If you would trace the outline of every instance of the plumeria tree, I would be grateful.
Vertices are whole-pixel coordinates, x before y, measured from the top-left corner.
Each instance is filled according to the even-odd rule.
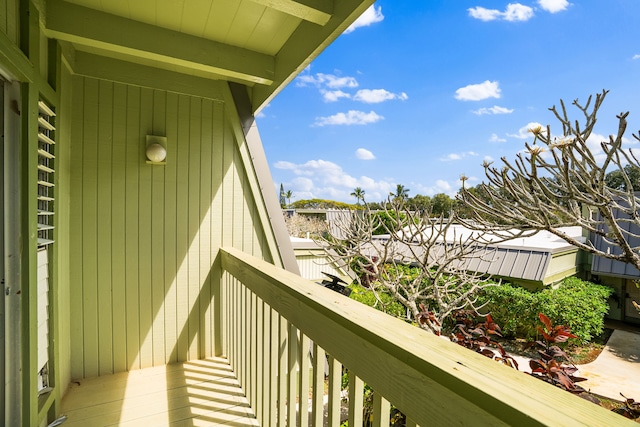
[[[608,92],[603,91],[594,97],[590,96],[585,103],[572,101],[582,120],[572,120],[562,99],[559,108],[549,108],[559,122],[560,132],[553,134],[551,126],[530,129],[534,142],[525,144],[525,151],[512,160],[502,158],[499,166],[484,162],[485,172],[488,182],[482,185],[482,196],[463,187],[458,196],[472,214],[466,225],[479,230],[515,235],[529,235],[541,230],[547,230],[581,249],[605,258],[628,263],[640,269],[640,198],[635,192],[635,174],[640,166],[636,153],[623,147],[627,125],[628,111],[617,115],[618,127],[616,132],[600,143],[601,153],[593,152],[588,143],[596,123],[596,116]],[[568,226],[580,226],[596,239],[602,239],[605,245],[596,245],[593,241],[572,237],[562,229]],[[614,170],[618,185],[609,186],[606,177]],[[640,142],[640,135],[632,136]]]
[[[432,219],[429,211],[416,213],[397,200],[385,204],[385,212],[373,212],[367,208],[342,217],[319,242],[334,260],[351,268],[361,285],[370,289],[382,305],[389,295],[406,308],[408,319],[428,331],[439,334],[445,319],[453,312],[463,308],[476,310],[478,291],[493,284],[481,273],[469,267],[472,262],[489,263],[494,253],[490,248],[480,242],[479,233],[464,233],[455,225],[455,217]],[[382,227],[386,233],[380,235],[375,232]]]

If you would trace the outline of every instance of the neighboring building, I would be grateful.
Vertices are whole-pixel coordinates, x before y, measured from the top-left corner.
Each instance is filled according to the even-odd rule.
[[[349,277],[348,272],[335,263],[332,259],[328,257],[324,249],[319,246],[313,239],[291,237],[291,241],[301,277],[316,282],[326,279],[325,273],[340,277],[348,281]]]
[[[483,273],[534,289],[555,284],[567,277],[575,275],[583,271],[584,267],[581,263],[581,255],[577,248],[549,232],[543,231],[532,236],[510,240],[490,245],[487,248],[491,253],[489,262],[478,259],[470,262],[468,266],[469,270]],[[342,228],[336,224],[348,222],[354,211],[325,209],[299,209],[286,211],[289,216],[294,214],[317,218],[325,221],[332,234],[338,236]],[[458,239],[471,233],[472,231],[460,225],[452,225],[449,230],[450,240],[455,235]],[[569,235],[579,239],[583,238],[581,227],[567,227],[563,230]],[[302,259],[302,251],[296,251],[296,257],[300,266]],[[489,240],[498,240],[497,236],[486,235]],[[384,234],[376,238],[385,239]]]
[[[470,263],[469,267],[471,271],[485,272],[495,277],[533,289],[556,284],[563,279],[577,274],[581,271],[580,258],[580,253],[576,247],[549,232],[541,231],[532,236],[510,240],[493,245],[489,245],[489,249],[495,251],[494,255],[490,257],[491,262],[485,262],[479,261]],[[563,230],[569,235],[580,239],[582,231],[580,227],[567,227]],[[454,226],[451,232],[460,236],[466,231],[460,226]]]
[[[610,298],[610,309],[608,315],[609,318],[633,323],[640,323],[640,314],[637,309],[633,306],[633,301],[640,303],[640,272],[630,264],[612,260],[598,256],[593,256],[591,266],[592,279],[600,283],[610,286],[614,289],[614,293]],[[604,252],[619,253],[622,251],[617,247],[610,245],[600,236],[595,236],[592,238],[595,248]],[[633,227],[630,231],[639,237],[640,227],[634,224],[628,223],[628,227]],[[629,239],[629,243],[633,246],[637,247],[640,242],[640,237],[634,238],[632,235]]]

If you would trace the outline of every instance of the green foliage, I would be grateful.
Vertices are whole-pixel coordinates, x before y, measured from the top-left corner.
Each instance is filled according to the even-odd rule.
[[[636,191],[640,191],[640,168],[630,164],[626,164],[622,170],[614,170],[606,175],[605,180],[606,185],[611,188],[616,190],[629,191],[629,190]],[[628,184],[624,176],[626,174],[632,187],[628,189]]]
[[[372,233],[374,235],[382,235],[399,230],[408,224],[407,219],[407,215],[403,212],[401,212],[390,210],[373,212],[375,228]]]
[[[431,200],[432,207],[432,211],[431,213],[433,216],[440,217],[441,215],[448,219],[453,205],[453,200],[447,195],[443,193],[439,193],[435,194]]]
[[[431,197],[427,196],[418,194],[418,195],[408,199],[406,203],[407,208],[413,211],[424,212],[430,212],[432,207]]]
[[[319,199],[311,199],[307,200],[298,200],[290,204],[290,207],[296,209],[362,209],[362,207],[355,205],[331,200]]]
[[[398,318],[405,319],[406,321],[406,308],[391,295],[381,290],[377,291],[379,300],[375,296],[373,291],[355,283],[348,286],[352,291],[350,298]]]
[[[488,304],[485,309],[491,313],[495,321],[502,326],[503,334],[528,338],[537,337],[538,313],[545,313],[553,323],[567,326],[580,340],[589,341],[604,330],[604,316],[608,311],[607,299],[613,291],[611,288],[582,280],[575,277],[566,278],[556,289],[549,288],[536,292],[532,292],[520,287],[506,283],[495,287],[486,288],[480,298]]]

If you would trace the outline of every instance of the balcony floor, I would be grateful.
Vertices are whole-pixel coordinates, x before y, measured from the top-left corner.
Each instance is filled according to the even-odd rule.
[[[223,425],[243,427],[258,425],[252,410],[228,362],[222,358],[210,358],[182,363],[115,374],[73,382],[62,401],[62,413],[68,417],[64,427],[77,426],[200,426]]]

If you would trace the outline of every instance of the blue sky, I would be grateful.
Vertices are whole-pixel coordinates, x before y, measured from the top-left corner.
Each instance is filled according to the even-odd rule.
[[[627,146],[634,146],[631,134],[640,128],[640,0],[535,0],[510,3],[505,1],[379,0],[267,106],[258,114],[257,122],[275,185],[293,191],[293,200],[319,198],[355,203],[350,194],[356,186],[364,189],[367,201],[382,201],[400,183],[410,190],[409,195],[456,194],[463,173],[473,186],[484,179],[483,160],[513,159],[532,135],[526,131],[534,124],[551,124],[552,135],[562,132],[548,108],[564,99],[568,106],[576,98],[582,101],[603,89],[611,90],[598,116],[598,123],[590,142],[597,152],[599,142],[618,130],[615,115],[630,110]],[[577,108],[569,107],[573,118],[580,118]]]

